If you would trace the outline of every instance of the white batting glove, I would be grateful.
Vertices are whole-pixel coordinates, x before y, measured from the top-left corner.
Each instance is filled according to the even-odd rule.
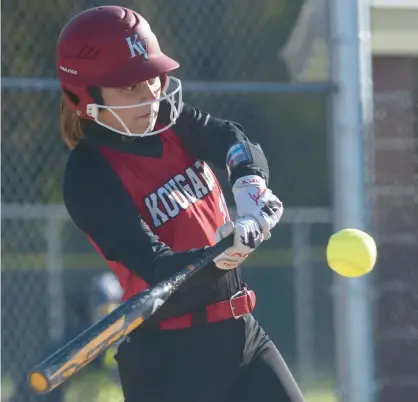
[[[230,221],[217,229],[215,236],[216,242],[217,242],[233,233],[234,233],[234,245],[213,260],[218,268],[226,270],[234,269],[244,262],[244,261],[261,243],[264,237],[256,220],[250,217],[243,217],[238,219],[234,222]]]
[[[268,240],[271,236],[270,231],[279,221],[283,213],[283,203],[273,194],[271,190],[266,187],[266,183],[264,179],[255,175],[250,175],[237,179],[232,188],[237,210],[237,217],[250,216],[254,218],[258,223],[264,235],[264,240]]]

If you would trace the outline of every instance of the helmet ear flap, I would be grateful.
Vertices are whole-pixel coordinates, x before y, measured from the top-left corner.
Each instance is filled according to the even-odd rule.
[[[95,103],[100,105],[104,105],[104,101],[102,95],[101,96],[101,91],[99,87],[88,87],[87,90],[88,93]]]
[[[87,119],[91,119],[91,117],[86,114],[86,110],[87,104],[94,102],[98,104],[103,104],[103,100],[101,95],[100,88],[96,87],[91,87],[83,89],[78,88],[67,85],[61,85],[62,95],[69,109],[76,113],[79,117]]]
[[[75,108],[76,107],[78,106],[80,102],[79,98],[75,93],[64,87],[62,87],[63,94],[67,101],[71,102]]]

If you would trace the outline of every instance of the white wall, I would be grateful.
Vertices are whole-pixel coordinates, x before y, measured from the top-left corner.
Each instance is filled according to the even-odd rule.
[[[372,7],[381,8],[409,8],[407,9],[414,8],[418,8],[418,0],[370,0],[371,5]],[[364,0],[367,1],[369,0]]]

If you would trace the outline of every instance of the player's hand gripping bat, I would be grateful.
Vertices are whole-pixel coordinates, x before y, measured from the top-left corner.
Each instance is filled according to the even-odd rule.
[[[29,384],[36,393],[46,394],[58,386],[93,360],[106,349],[141,325],[145,320],[155,313],[178,288],[182,284],[191,276],[203,268],[219,255],[233,244],[233,235],[230,235],[205,251],[202,256],[190,264],[178,273],[129,299],[103,318],[94,324],[60,349],[43,361],[29,372]]]

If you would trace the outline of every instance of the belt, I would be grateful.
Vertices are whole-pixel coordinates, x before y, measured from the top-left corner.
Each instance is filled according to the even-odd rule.
[[[233,318],[237,319],[249,314],[253,311],[256,303],[256,297],[255,293],[244,288],[244,289],[238,292],[228,300],[223,301],[212,304],[205,307],[206,311],[206,323],[213,323]],[[182,329],[192,327],[194,324],[193,313],[167,319],[159,323],[159,328],[163,330],[176,329]]]

